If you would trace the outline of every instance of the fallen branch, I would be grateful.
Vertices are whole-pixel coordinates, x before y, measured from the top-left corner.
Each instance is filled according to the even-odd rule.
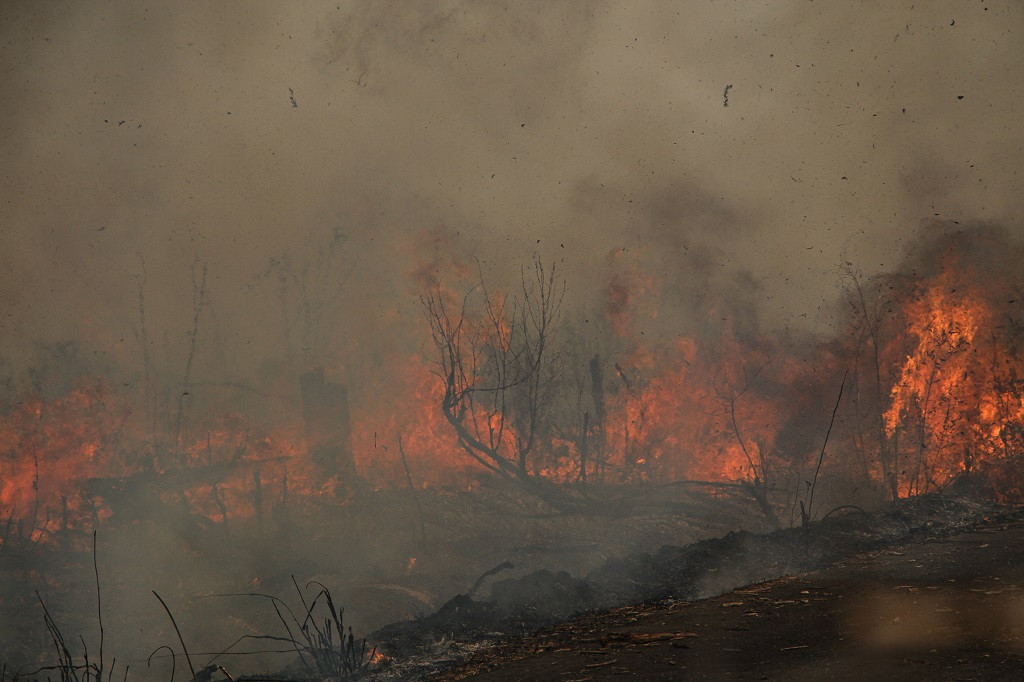
[[[466,594],[467,597],[471,598],[483,583],[486,578],[507,569],[512,569],[515,567],[513,563],[509,561],[505,561],[482,574]]]
[[[822,517],[822,520],[826,519],[834,513],[846,509],[852,509],[857,511],[866,516],[869,516],[868,512],[863,509],[862,507],[854,505],[840,505],[842,506],[835,507]]]

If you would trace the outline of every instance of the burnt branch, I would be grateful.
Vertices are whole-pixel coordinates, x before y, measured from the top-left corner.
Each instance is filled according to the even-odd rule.
[[[559,272],[535,259],[530,267],[522,267],[517,289],[511,294],[489,289],[481,273],[480,280],[461,295],[435,282],[430,292],[420,298],[434,347],[434,372],[445,389],[438,408],[452,428],[459,446],[485,470],[519,484],[550,502],[554,492],[540,480],[544,458],[550,454],[545,449],[556,429],[556,414],[564,377],[560,339],[556,332],[567,287]]]

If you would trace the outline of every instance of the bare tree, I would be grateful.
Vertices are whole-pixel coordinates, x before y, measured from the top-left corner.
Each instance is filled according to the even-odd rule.
[[[949,422],[952,415],[964,410],[952,408],[966,406],[956,405],[958,397],[947,393],[942,394],[936,389],[942,377],[944,365],[956,355],[968,351],[968,343],[956,328],[928,329],[927,338],[923,339],[919,355],[922,362],[922,369],[928,368],[921,389],[910,396],[916,412],[915,434],[917,445],[912,472],[907,481],[909,494],[920,494],[936,486],[935,476],[936,472],[926,458],[928,447],[941,447],[951,431]],[[929,428],[932,422],[942,423],[942,429]],[[905,387],[897,386],[895,390],[900,393]]]
[[[740,481],[742,488],[751,496],[766,519],[776,528],[781,525],[769,497],[771,489],[770,478],[773,474],[773,463],[768,449],[759,442],[753,454],[741,429],[740,421],[737,415],[737,409],[740,398],[750,390],[760,374],[768,366],[768,361],[751,368],[743,367],[739,381],[733,380],[725,368],[719,373],[712,386],[713,395],[711,397],[727,415],[732,432],[746,460],[749,478]]]
[[[852,313],[851,333],[857,344],[858,355],[867,352],[871,382],[868,401],[862,401],[860,387],[858,381],[858,399],[852,404],[859,412],[862,407],[869,412],[867,421],[877,443],[877,459],[883,480],[893,500],[899,495],[897,449],[886,429],[885,420],[886,403],[884,396],[887,390],[882,377],[883,329],[886,322],[891,317],[896,295],[894,286],[885,287],[880,281],[868,282],[862,272],[854,267],[852,263],[845,261],[840,267],[841,284]],[[866,440],[861,432],[861,445],[865,444]],[[855,422],[861,423],[859,413]]]
[[[352,271],[355,261],[345,257],[348,253],[344,247],[349,237],[336,227],[325,235],[313,235],[302,251],[288,252],[269,259],[266,269],[252,278],[248,285],[249,289],[263,305],[273,308],[271,301],[276,300],[287,360],[290,364],[297,354],[303,359],[302,371],[322,365],[329,346],[333,341],[335,314],[345,292],[344,285]]]
[[[1009,315],[1005,315],[1005,323],[999,326],[998,334],[993,332],[990,365],[994,395],[993,403],[996,411],[999,427],[998,432],[999,446],[1003,459],[1010,459],[1014,453],[1024,448],[1024,426],[1017,407],[1024,401],[1024,375],[1016,370],[1024,361],[1024,323]],[[970,460],[964,460],[964,470],[971,471]]]
[[[197,256],[190,266],[192,282],[192,329],[188,332],[189,342],[189,348],[186,358],[181,386],[177,396],[177,410],[174,429],[176,443],[180,448],[185,441],[187,425],[185,424],[186,414],[186,403],[190,402],[192,379],[192,371],[197,348],[199,333],[199,325],[203,309],[207,301],[206,289],[207,279],[207,267]]]
[[[518,292],[512,297],[488,290],[482,278],[460,298],[436,282],[430,293],[420,297],[436,351],[435,373],[443,383],[444,394],[439,408],[453,428],[462,449],[490,472],[535,488],[541,485],[540,471],[548,454],[543,447],[550,437],[562,366],[556,333],[566,286],[553,265],[549,269],[536,259],[531,268],[522,269]]]
[[[583,487],[592,481],[603,482],[606,467],[605,412],[606,408],[603,381],[603,373],[599,354],[594,353],[586,363],[579,354],[573,352],[573,348],[566,347],[564,366],[568,371],[564,381],[565,387],[562,399],[564,405],[557,419],[555,436],[561,441],[564,454],[572,460],[576,469],[574,481]],[[575,447],[574,454],[567,446],[571,442]]]

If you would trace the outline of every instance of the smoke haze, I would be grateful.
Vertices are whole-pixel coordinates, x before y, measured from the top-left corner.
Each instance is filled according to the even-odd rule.
[[[710,282],[734,283],[736,276],[761,280],[757,306],[773,325],[818,328],[830,322],[821,302],[834,297],[832,269],[843,254],[869,271],[893,265],[923,218],[973,218],[1020,227],[1012,207],[1020,188],[1021,8],[1016,3],[894,3],[841,8],[806,2],[775,3],[759,8],[729,4],[525,3],[118,3],[7,2],[2,11],[4,195],[3,343],[20,363],[36,341],[83,337],[131,358],[143,268],[150,341],[182,363],[192,314],[189,266],[197,259],[208,268],[209,320],[203,330],[231,351],[215,359],[200,346],[196,372],[249,376],[270,359],[311,346],[283,339],[272,286],[259,284],[276,259],[288,257],[297,272],[331,249],[320,288],[339,292],[319,350],[373,363],[363,349],[418,306],[408,272],[422,256],[423,233],[446,234],[454,250],[499,276],[535,253],[561,262],[576,293],[601,290],[609,252],[621,250],[644,265],[660,289],[686,302]]]
[[[160,435],[181,449],[190,406],[194,419],[230,385],[231,408],[263,426],[299,418],[298,374],[317,366],[346,388],[354,410],[391,417],[412,393],[437,419],[436,383],[415,355],[434,352],[419,298],[439,276],[456,285],[515,286],[522,265],[556,263],[569,288],[563,317],[577,329],[599,316],[593,336],[572,337],[580,387],[592,380],[586,364],[601,354],[609,393],[639,371],[622,358],[631,340],[685,336],[664,393],[706,377],[689,365],[719,325],[747,342],[765,331],[829,335],[846,328],[837,265],[847,260],[866,277],[898,268],[931,277],[951,252],[994,269],[1018,268],[1021,187],[1024,5],[1009,0],[861,3],[588,2],[441,0],[433,2],[73,2],[9,0],[0,4],[0,333],[0,413],[16,416],[19,399],[63,397],[79,377],[105,377],[116,390],[26,413],[24,434],[65,413],[156,425],[157,415],[178,419]],[[397,495],[382,500],[379,528],[412,538],[406,544],[335,515],[334,497],[323,507],[353,529],[355,549],[308,532],[289,534],[318,551],[184,554],[171,522],[154,538],[143,525],[125,532],[139,540],[101,550],[105,576],[139,559],[145,568],[130,576],[122,629],[151,589],[190,588],[188,572],[228,564],[238,575],[214,576],[204,589],[234,591],[272,553],[283,586],[295,562],[366,582],[413,571],[416,540],[412,502]],[[816,452],[825,418],[790,397],[830,406],[840,364],[816,354],[794,384],[777,383],[757,408],[801,407],[779,437],[786,453]],[[375,456],[403,492],[429,480],[414,433],[420,415],[408,409],[403,422],[360,424],[358,446]],[[453,545],[453,565],[421,555],[419,571],[446,576],[431,608],[506,556],[502,541],[530,548],[541,541],[486,527],[490,544]],[[551,525],[552,567],[586,571],[599,549],[572,558],[574,531]],[[434,490],[427,526],[432,531],[466,521],[464,509]],[[248,458],[288,454],[247,423],[236,428]],[[256,479],[268,511],[299,491],[295,467],[289,480]],[[665,538],[596,524],[595,536],[616,538],[615,553]],[[87,439],[101,455],[136,446],[99,429]],[[201,461],[242,459],[233,441],[211,446],[208,434]],[[694,422],[697,400],[681,403],[672,425]],[[694,436],[691,452],[669,439],[674,455],[689,457],[706,443]],[[398,616],[382,609],[362,621],[376,625]],[[17,430],[10,461],[31,439]],[[25,499],[36,487],[24,461]],[[463,457],[452,439],[441,456]],[[353,612],[382,601],[372,592]],[[711,519],[728,530],[732,516]]]

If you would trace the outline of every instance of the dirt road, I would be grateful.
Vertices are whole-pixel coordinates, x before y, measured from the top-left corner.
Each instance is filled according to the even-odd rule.
[[[1024,523],[1016,522],[851,557],[822,570],[760,584],[698,602],[680,602],[619,609],[605,614],[589,616],[485,653],[444,674],[444,679],[503,680],[597,680],[630,678],[648,680],[714,679],[789,680],[851,679],[972,680],[1024,680]]]

